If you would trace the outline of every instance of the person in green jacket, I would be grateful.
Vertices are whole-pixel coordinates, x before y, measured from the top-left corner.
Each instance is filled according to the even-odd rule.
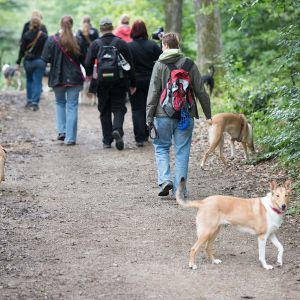
[[[163,52],[154,66],[151,78],[147,99],[146,118],[149,128],[155,128],[157,133],[153,141],[154,146],[158,177],[158,184],[160,187],[159,196],[165,196],[169,195],[169,191],[173,189],[173,196],[182,177],[187,181],[188,171],[188,167],[193,127],[194,129],[194,117],[198,118],[197,108],[195,98],[199,100],[206,119],[211,120],[211,110],[210,99],[206,91],[199,71],[196,65],[192,62],[189,70],[190,84],[190,89],[192,92],[192,103],[188,110],[187,128],[183,129],[180,125],[180,118],[176,117],[169,117],[160,103],[160,98],[162,93],[165,88],[170,76],[170,64],[177,69],[183,68],[187,59],[181,52],[179,48],[179,40],[176,33],[167,33],[162,38],[162,48]],[[170,166],[170,148],[173,142],[174,146],[175,162],[174,180],[172,180]],[[187,190],[184,194],[187,195]]]

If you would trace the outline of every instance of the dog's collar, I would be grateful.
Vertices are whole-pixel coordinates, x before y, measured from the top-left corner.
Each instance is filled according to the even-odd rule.
[[[271,206],[272,210],[278,214],[279,214],[279,215],[283,213],[283,212],[276,208]]]

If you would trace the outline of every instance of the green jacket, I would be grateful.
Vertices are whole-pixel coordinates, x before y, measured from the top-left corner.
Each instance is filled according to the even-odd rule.
[[[163,117],[167,116],[159,102],[162,92],[165,87],[170,75],[170,72],[166,64],[175,64],[178,69],[182,67],[186,59],[181,53],[179,49],[167,49],[160,55],[159,60],[155,63],[152,74],[147,98],[146,117],[147,122],[152,122],[154,117]],[[196,65],[194,64],[189,73],[191,80],[191,86],[193,93],[194,104],[190,111],[190,116],[198,118],[197,105],[196,107],[195,98],[199,99],[201,106],[206,118],[209,119],[211,118],[211,114],[210,99],[208,95],[205,90],[202,78],[198,69]]]

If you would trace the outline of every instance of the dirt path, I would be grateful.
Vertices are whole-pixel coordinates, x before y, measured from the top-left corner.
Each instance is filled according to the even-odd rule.
[[[80,106],[78,145],[67,148],[56,141],[53,101],[53,94],[49,95],[42,100],[41,108],[39,112],[24,111],[24,94],[1,94],[0,99],[0,142],[8,149],[8,159],[6,167],[6,181],[0,185],[0,299],[223,299],[299,299],[300,293],[300,218],[288,216],[278,236],[285,248],[284,266],[270,271],[263,270],[258,263],[258,251],[255,237],[237,232],[228,227],[223,229],[215,244],[216,254],[224,263],[220,265],[211,265],[202,254],[198,258],[199,269],[194,271],[187,268],[188,251],[195,240],[195,211],[181,208],[171,198],[161,199],[157,196],[156,173],[152,146],[150,142],[145,148],[136,148],[133,138],[130,111],[126,114],[125,131],[125,150],[102,149],[98,113],[96,107]],[[205,130],[201,122],[197,122],[190,164],[190,198],[194,199],[218,193],[251,197],[265,194],[270,176],[276,177],[270,165],[248,166],[236,164],[225,170],[214,157],[210,158],[210,171],[200,171],[199,160],[206,145]],[[274,265],[277,254],[271,244],[267,246],[268,261]]]

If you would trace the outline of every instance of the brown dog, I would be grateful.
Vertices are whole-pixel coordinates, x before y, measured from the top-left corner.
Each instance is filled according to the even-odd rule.
[[[4,169],[6,158],[6,151],[0,144],[0,183],[5,180]]]
[[[210,153],[212,153],[219,145],[220,153],[220,158],[226,166],[227,163],[223,154],[224,137],[224,133],[227,132],[231,137],[231,159],[233,159],[235,155],[234,145],[234,141],[241,142],[244,150],[245,155],[245,159],[249,159],[248,158],[247,146],[254,153],[253,133],[251,125],[247,121],[243,114],[225,113],[219,113],[212,118],[212,120],[209,124],[209,141],[210,145],[203,158],[201,164],[202,169]]]
[[[185,180],[183,177],[176,192],[176,199],[179,204],[186,207],[194,207],[199,209],[196,218],[197,234],[198,238],[190,252],[189,267],[193,269],[197,268],[195,261],[195,256],[201,246],[204,246],[207,254],[212,263],[217,264],[223,262],[215,258],[212,252],[212,245],[222,225],[226,224],[230,224],[236,227],[242,231],[257,235],[259,247],[259,260],[264,268],[268,270],[274,268],[266,263],[265,254],[265,248],[267,240],[270,236],[271,241],[278,250],[277,263],[282,266],[283,247],[276,237],[275,232],[279,228],[283,221],[283,217],[288,205],[291,186],[291,181],[286,181],[282,187],[278,187],[275,181],[270,182],[270,192],[265,197],[248,199],[229,196],[225,196],[217,195],[208,197],[202,200],[190,201],[183,200],[183,194],[185,187]]]

